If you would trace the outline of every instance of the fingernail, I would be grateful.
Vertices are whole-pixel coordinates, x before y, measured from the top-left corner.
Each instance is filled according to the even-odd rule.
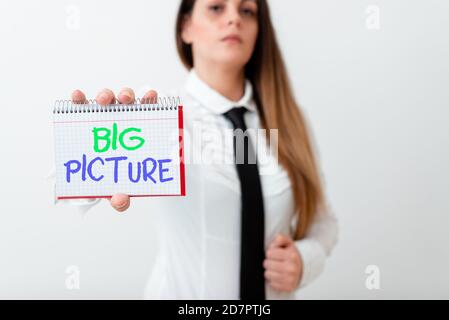
[[[98,98],[98,99],[103,101],[104,102],[108,102],[109,98],[109,95],[105,93],[101,93]]]
[[[120,203],[118,206],[119,209],[121,209],[127,206],[127,202],[122,202],[124,203]]]
[[[120,100],[123,102],[124,101],[129,102],[133,99],[132,98],[128,93],[125,92],[120,94],[121,98]]]

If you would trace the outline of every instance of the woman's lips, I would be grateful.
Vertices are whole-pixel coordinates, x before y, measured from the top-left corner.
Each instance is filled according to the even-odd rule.
[[[221,40],[224,42],[235,42],[242,43],[242,40],[240,36],[236,35],[230,35],[225,37]]]

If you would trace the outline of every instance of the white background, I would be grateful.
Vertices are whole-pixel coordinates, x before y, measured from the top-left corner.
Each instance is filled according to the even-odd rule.
[[[448,87],[449,79],[449,2],[445,0],[346,0],[342,1],[326,0],[309,1],[271,0],[273,19],[297,97],[312,127],[325,176],[328,195],[340,222],[340,239],[321,277],[302,292],[302,298],[359,298],[449,298],[449,165]],[[117,214],[104,201],[83,218],[73,207],[53,206],[52,182],[46,178],[53,166],[53,141],[50,110],[55,99],[69,98],[72,89],[83,88],[91,97],[104,86],[117,90],[129,85],[142,94],[148,87],[164,92],[182,85],[186,74],[177,57],[174,40],[174,19],[179,1],[140,0],[120,1],[23,1],[2,0],[0,4],[0,94],[1,115],[0,216],[0,298],[137,298],[141,298],[147,277],[151,271],[156,243],[152,218],[161,212],[146,212],[145,199],[135,200],[131,209],[124,215]],[[380,271],[380,290],[368,290],[365,285],[368,265],[377,265]],[[80,290],[66,289],[67,267],[73,265],[80,269]],[[380,10],[380,29],[370,29],[371,10],[366,11],[372,4]]]

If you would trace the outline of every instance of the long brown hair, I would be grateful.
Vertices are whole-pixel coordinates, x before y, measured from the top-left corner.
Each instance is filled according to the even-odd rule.
[[[325,203],[319,171],[310,139],[305,119],[294,97],[281,52],[279,48],[270,16],[267,0],[258,0],[258,14],[259,32],[254,52],[245,69],[245,77],[251,81],[254,88],[254,98],[260,113],[263,127],[268,131],[272,129],[278,129],[278,155],[280,164],[287,170],[292,185],[297,215],[297,223],[294,235],[295,240],[304,238],[320,206]],[[183,63],[190,71],[194,66],[192,49],[190,44],[184,43],[181,36],[185,19],[190,15],[196,0],[182,0],[178,12],[176,26],[176,40],[178,52]]]

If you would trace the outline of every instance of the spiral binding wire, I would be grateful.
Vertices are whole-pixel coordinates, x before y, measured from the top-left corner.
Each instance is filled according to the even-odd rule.
[[[173,110],[177,110],[180,105],[180,96],[177,97],[159,97],[156,99],[149,98],[136,99],[133,104],[120,104],[116,98],[114,103],[106,106],[99,105],[96,100],[88,100],[82,104],[77,104],[70,100],[56,100],[53,112],[54,114],[83,113],[108,112],[151,111]]]

